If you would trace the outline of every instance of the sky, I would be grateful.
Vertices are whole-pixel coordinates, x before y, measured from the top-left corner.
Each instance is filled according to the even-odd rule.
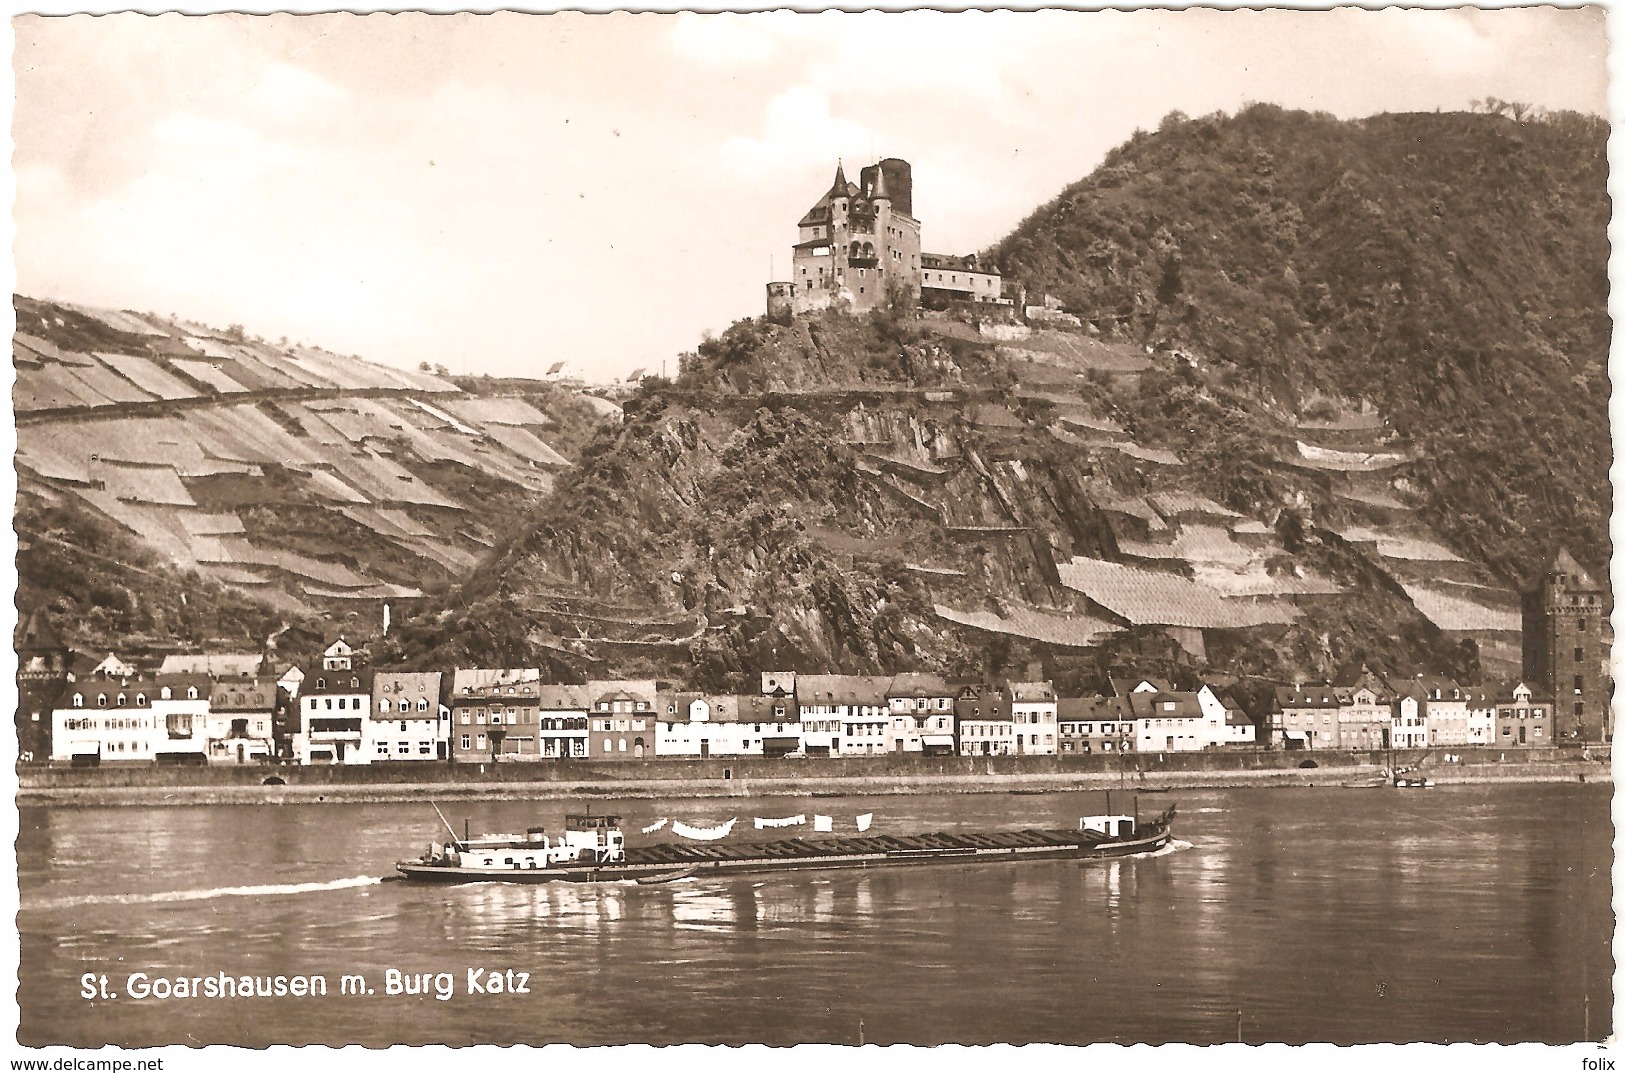
[[[24,295],[179,316],[403,366],[440,363],[457,372],[540,376],[556,360],[587,380],[616,380],[635,368],[676,370],[676,356],[737,319],[762,312],[764,283],[787,277],[796,221],[828,188],[838,158],[854,171],[883,155],[910,160],[925,250],[964,254],[988,247],[1134,133],[1176,110],[1195,116],[1265,101],[1349,118],[1387,111],[1461,110],[1486,97],[1606,114],[1606,42],[1602,9],[1328,11],[1142,11],[695,15],[122,15],[14,18],[15,288]]]

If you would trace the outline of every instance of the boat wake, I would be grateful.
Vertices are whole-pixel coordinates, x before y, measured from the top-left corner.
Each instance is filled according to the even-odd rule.
[[[31,905],[22,905],[22,909],[47,910],[96,905],[150,904],[199,901],[225,897],[248,896],[252,897],[299,894],[348,889],[380,884],[384,880],[376,876],[356,876],[335,881],[283,884],[271,884],[134,894],[89,895],[49,900]]]
[[[1165,856],[1193,848],[1193,843],[1178,839],[1171,839],[1167,844],[1157,850],[1127,855],[1132,859],[1147,859]]]

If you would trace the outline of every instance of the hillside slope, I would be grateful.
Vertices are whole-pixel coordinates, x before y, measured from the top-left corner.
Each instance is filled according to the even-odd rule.
[[[18,298],[14,356],[17,444],[20,607],[43,607],[65,638],[82,645],[126,651],[203,642],[256,646],[283,627],[299,625],[303,637],[338,623],[359,639],[380,627],[382,602],[411,600],[460,580],[538,502],[570,460],[547,444],[552,439],[572,454],[600,418],[560,385],[537,383],[501,394],[465,390],[430,372],[400,370],[313,348],[270,343],[173,319]]]
[[[1610,507],[1608,397],[1606,122],[1570,112],[1521,122],[1496,114],[1388,114],[1351,122],[1259,104],[1233,117],[1172,117],[1111,153],[1100,169],[1039,210],[989,253],[1005,273],[1057,298],[1111,337],[1188,350],[1268,399],[1298,411],[1319,392],[1367,401],[1428,457],[1414,472],[1425,516],[1457,551],[1490,564],[1507,581],[1523,580],[1560,533],[1588,562],[1607,562]]]

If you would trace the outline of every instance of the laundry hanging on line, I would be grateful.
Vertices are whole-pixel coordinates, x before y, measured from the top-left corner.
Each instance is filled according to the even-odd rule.
[[[833,829],[833,824],[832,817],[828,816],[814,814],[814,828],[816,832],[831,832]]]
[[[668,820],[666,818],[662,818],[654,823],[641,829],[643,834],[649,834],[659,830],[667,824]]]
[[[868,830],[873,819],[873,813],[857,815],[856,820],[857,829],[861,832]]]
[[[679,821],[673,821],[671,825],[672,832],[681,837],[697,840],[708,841],[721,839],[729,834],[737,821],[737,816],[718,826],[709,828],[700,828],[692,827]]]
[[[782,818],[769,818],[755,817],[754,822],[755,828],[759,830],[766,828],[778,828],[802,825],[806,822],[805,814],[796,814],[798,815]]]

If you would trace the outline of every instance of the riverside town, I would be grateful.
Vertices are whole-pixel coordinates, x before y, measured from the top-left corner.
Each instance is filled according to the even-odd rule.
[[[1283,683],[1271,692],[1269,706],[1246,710],[1220,681],[1182,684],[1124,671],[1111,675],[1109,692],[1067,696],[1046,679],[981,681],[924,673],[841,675],[762,671],[759,692],[709,694],[657,679],[609,679],[572,683],[544,682],[537,668],[369,668],[365,655],[339,637],[312,665],[279,665],[255,653],[179,653],[147,666],[70,650],[39,620],[30,625],[20,675],[41,704],[18,714],[25,759],[72,766],[282,763],[340,765],[686,759],[717,757],[870,757],[886,755],[1045,756],[1267,748],[1295,750],[1526,749],[1581,741],[1585,701],[1554,702],[1549,675],[1481,685],[1426,675],[1397,679],[1366,670],[1348,681]],[[1560,552],[1533,605],[1550,629],[1566,631],[1549,656],[1576,699],[1585,696],[1585,635],[1605,637],[1609,622],[1594,583],[1566,552]]]

